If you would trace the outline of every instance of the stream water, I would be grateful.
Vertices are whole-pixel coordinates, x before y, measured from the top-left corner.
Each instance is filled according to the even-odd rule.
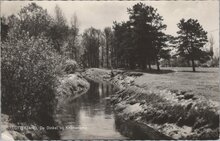
[[[59,135],[59,139],[65,140],[68,139],[150,139],[146,133],[146,130],[143,130],[137,126],[133,124],[125,122],[115,115],[113,109],[112,105],[110,103],[110,95],[114,94],[115,90],[113,86],[109,84],[90,81],[90,88],[87,93],[73,100],[70,100],[62,105],[62,107],[56,114],[56,122],[58,119],[58,124],[61,130],[57,130]]]
[[[55,118],[59,119],[59,124],[64,129],[59,131],[60,139],[126,139],[117,129],[115,125],[115,117],[113,112],[113,108],[110,103],[109,96],[114,93],[114,89],[112,85],[90,81],[90,88],[87,93],[77,98],[70,102],[64,104],[61,111],[60,109]]]

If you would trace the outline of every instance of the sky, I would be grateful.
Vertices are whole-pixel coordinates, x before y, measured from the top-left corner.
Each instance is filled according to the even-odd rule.
[[[46,9],[50,15],[54,15],[54,9],[55,5],[59,5],[68,21],[70,21],[71,17],[76,13],[79,21],[80,30],[81,34],[86,28],[92,27],[96,28],[101,29],[108,26],[112,27],[114,21],[120,22],[128,20],[127,8],[131,7],[140,1],[32,1],[36,3]],[[147,5],[150,5],[157,9],[159,14],[164,17],[164,22],[167,26],[166,33],[168,34],[175,35],[178,29],[177,24],[182,18],[189,19],[189,18],[198,19],[199,22],[208,33],[208,36],[212,35],[215,42],[214,47],[216,54],[218,54],[219,42],[219,0],[194,1],[187,1],[181,0],[183,1],[141,1]],[[18,13],[21,8],[31,2],[31,1],[1,1],[1,15],[7,16],[9,15]]]

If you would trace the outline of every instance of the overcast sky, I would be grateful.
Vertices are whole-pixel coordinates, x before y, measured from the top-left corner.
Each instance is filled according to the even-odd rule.
[[[96,28],[102,29],[107,26],[112,26],[114,21],[124,21],[128,20],[127,8],[132,6],[139,1],[34,1],[39,5],[48,10],[48,13],[52,15],[54,14],[54,8],[56,4],[60,6],[68,21],[69,21],[73,14],[76,13],[79,20],[80,27],[81,33],[85,29],[92,26]],[[205,30],[209,33],[208,35],[212,34],[214,38],[215,42],[215,48],[217,49],[219,46],[219,0],[209,0],[207,1],[141,1],[144,3],[158,9],[159,14],[164,17],[164,23],[167,24],[167,28],[166,33],[173,35],[175,35],[178,29],[177,24],[182,17],[186,19],[193,18],[198,19],[198,20]],[[6,16],[17,13],[20,9],[22,7],[26,5],[31,2],[25,1],[5,1],[1,3],[1,14]]]

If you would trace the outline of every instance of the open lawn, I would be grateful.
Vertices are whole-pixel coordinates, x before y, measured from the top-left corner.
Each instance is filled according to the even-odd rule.
[[[144,73],[141,77],[137,77],[135,80],[134,84],[138,85],[145,88],[149,87],[153,88],[162,89],[179,90],[184,91],[203,96],[214,101],[220,101],[219,79],[219,68],[197,68],[197,72],[192,72],[192,68],[185,68],[176,67],[172,68],[161,68],[162,72],[165,70],[173,70],[171,71],[166,71],[169,73],[156,74],[155,72],[154,74],[150,73]]]

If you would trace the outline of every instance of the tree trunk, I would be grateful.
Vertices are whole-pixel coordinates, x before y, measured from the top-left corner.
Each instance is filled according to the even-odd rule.
[[[113,61],[113,49],[111,45],[111,50],[110,54],[111,58],[110,57],[111,65],[110,63],[111,68],[114,66]]]
[[[152,61],[148,60],[148,67],[151,72],[151,62]]]
[[[169,58],[168,61],[168,67],[171,67],[171,62]]]
[[[101,66],[103,69],[104,65],[104,46],[102,46],[102,50],[101,54],[102,52],[101,57],[102,57]]]
[[[160,64],[158,60],[156,61],[157,67],[157,71],[160,71]]]
[[[142,62],[141,66],[143,71],[147,70],[146,69],[146,62]]]
[[[149,62],[148,66],[150,71],[151,71],[151,64]]]
[[[195,70],[195,66],[194,59],[192,59],[192,64],[193,72],[197,71]]]
[[[109,53],[108,55],[109,52],[108,39],[106,41],[106,56],[107,68],[109,68]]]
[[[109,95],[109,85],[105,86],[107,87],[106,94],[108,97]]]
[[[78,62],[77,52],[77,48],[75,51],[75,61]]]

